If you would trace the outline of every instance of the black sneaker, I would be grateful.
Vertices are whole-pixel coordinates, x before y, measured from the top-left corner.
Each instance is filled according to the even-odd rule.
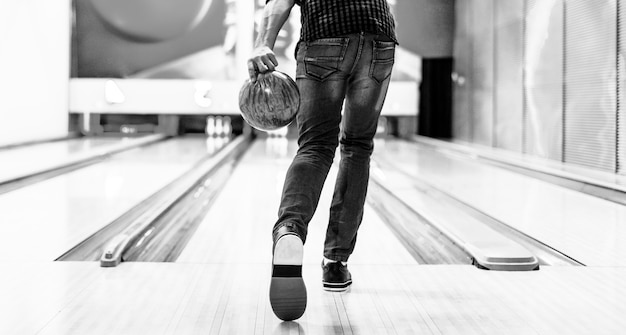
[[[306,308],[307,300],[307,294],[305,285],[302,276],[303,246],[303,242],[292,227],[284,226],[279,229],[275,235],[272,266],[272,275],[270,287],[270,302],[275,315],[282,320],[287,321],[294,320],[302,316]]]
[[[346,265],[341,262],[331,262],[325,265],[322,261],[323,277],[322,281],[324,290],[336,292],[346,291],[352,283],[351,275]]]

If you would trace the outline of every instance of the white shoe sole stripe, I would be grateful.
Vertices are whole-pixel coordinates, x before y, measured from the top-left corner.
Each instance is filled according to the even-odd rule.
[[[353,282],[350,280],[347,281],[342,283],[331,282],[333,283],[329,282],[322,281],[323,285],[326,287],[346,287],[348,286]]]
[[[324,285],[323,288],[326,291],[337,292],[341,292],[349,290],[351,287],[351,282],[350,284],[340,287],[335,287]]]

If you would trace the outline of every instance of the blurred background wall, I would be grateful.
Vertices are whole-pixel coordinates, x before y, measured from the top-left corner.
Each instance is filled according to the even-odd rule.
[[[70,0],[1,0],[0,6],[0,145],[66,136],[68,127],[68,88],[70,64],[71,7]]]
[[[5,0],[0,3],[0,33],[2,37],[0,61],[3,77],[0,119],[0,146],[65,136],[68,128],[78,131],[85,125],[98,124],[98,113],[182,114],[225,113],[237,114],[236,108],[226,107],[234,104],[227,97],[236,96],[236,89],[246,76],[245,61],[251,49],[256,24],[260,21],[265,0],[73,0],[48,1],[38,0]],[[419,86],[422,76],[422,59],[451,59],[455,0],[388,0],[397,22],[397,34],[400,42],[392,79],[394,87],[386,109],[389,114],[403,116],[397,127],[407,126],[404,132],[413,132],[418,114]],[[299,35],[299,10],[295,9],[278,38],[276,49],[281,65],[279,69],[288,73],[296,72],[293,54]],[[197,104],[195,97],[205,86],[213,88],[213,105],[208,109]],[[106,84],[111,84],[125,95],[125,103],[107,100]],[[430,73],[449,78],[433,61]],[[166,111],[153,110],[156,105],[163,106],[163,98],[171,103]],[[429,101],[441,101],[436,94]],[[160,91],[154,91],[154,85],[159,85]],[[142,94],[147,97],[142,100],[136,97]],[[222,92],[228,87],[233,93]],[[115,79],[114,85],[107,79]],[[133,105],[136,99],[140,106]],[[171,94],[154,93],[163,91]],[[436,86],[430,92],[437,92]]]
[[[626,112],[624,108],[624,39],[626,15],[623,1],[613,0],[457,0],[454,44],[453,137],[458,141],[504,149],[569,164],[615,173],[626,174],[626,145]]]
[[[208,76],[214,79],[223,79],[227,77],[225,60],[230,50],[223,49],[228,26],[237,22],[226,22],[227,4],[235,1],[217,0],[140,1],[98,0],[74,0],[76,23],[74,34],[74,59],[72,73],[73,77],[101,77],[124,78],[134,76],[149,76],[155,78],[200,78]],[[187,72],[181,65],[177,72],[170,66],[167,70],[163,69],[164,64],[195,56],[199,68],[205,71]],[[152,70],[152,75],[144,74]]]
[[[112,127],[103,127],[114,118],[122,120],[138,114],[137,119],[169,114],[175,119],[192,119],[201,131],[203,117],[216,114],[238,117],[237,96],[242,83],[248,76],[246,64],[262,17],[266,0],[72,0],[76,20],[72,37],[72,70],[70,111],[73,122],[82,133],[95,134]],[[404,118],[398,124],[404,133],[413,133],[417,122],[419,89],[422,54],[431,57],[451,57],[452,46],[453,0],[388,0],[391,9],[397,19],[397,32],[400,42],[393,73],[389,99],[383,111],[385,115]],[[294,54],[300,35],[300,8],[295,6],[290,17],[279,33],[274,50],[279,62],[279,70],[294,76],[296,67]]]
[[[397,25],[396,31],[401,47],[410,51],[423,58],[434,58],[451,57],[453,48],[454,18],[454,12],[455,0],[395,0],[394,13]]]
[[[239,48],[246,47],[242,55],[248,55],[255,36],[254,25],[261,22],[265,0],[83,0],[74,0],[76,22],[73,39],[72,77],[81,78],[128,78],[229,80],[246,78],[245,59],[236,59]],[[414,80],[420,76],[415,60],[420,57],[450,57],[452,52],[453,0],[388,0],[397,21],[397,33],[401,47],[414,57],[399,57],[394,78],[401,80]],[[299,8],[295,7],[289,20],[283,27],[276,43],[275,50],[283,71],[295,73],[294,53],[300,32],[300,17]],[[244,77],[238,76],[237,67],[244,67]],[[250,35],[245,41],[241,42],[242,35]],[[184,28],[181,22],[193,22]]]

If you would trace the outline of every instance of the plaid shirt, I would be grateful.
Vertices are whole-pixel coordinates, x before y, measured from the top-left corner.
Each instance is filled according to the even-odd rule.
[[[296,4],[300,5],[301,9],[301,19],[302,23],[301,40],[310,41],[321,38],[334,37],[353,33],[366,32],[386,35],[397,43],[397,39],[395,33],[395,22],[388,5],[387,0],[295,0]]]

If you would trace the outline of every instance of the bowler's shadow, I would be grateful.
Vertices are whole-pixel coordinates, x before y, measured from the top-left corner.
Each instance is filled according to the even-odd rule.
[[[277,325],[272,334],[290,334],[295,330],[297,329],[297,334],[305,334],[305,332],[301,325],[296,321],[283,321]]]

